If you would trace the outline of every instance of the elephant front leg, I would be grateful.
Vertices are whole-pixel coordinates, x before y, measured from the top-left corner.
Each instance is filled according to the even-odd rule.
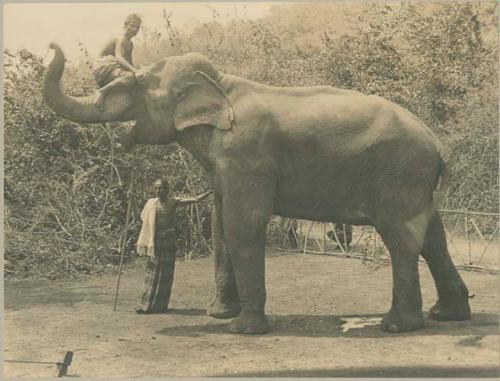
[[[230,250],[234,265],[236,280],[242,308],[241,313],[230,324],[229,329],[231,333],[262,334],[269,332],[269,323],[264,311],[265,309],[266,292],[265,285],[265,257],[264,239],[265,233],[263,232],[251,236],[256,239],[254,243],[236,238],[231,238]]]
[[[231,333],[262,334],[269,332],[269,324],[265,312],[266,289],[265,284],[265,244],[266,226],[272,212],[271,202],[272,198],[253,194],[247,196],[244,201],[233,202],[224,198],[224,232],[233,267],[242,310],[238,317],[230,323],[229,329]]]
[[[233,267],[225,242],[222,223],[222,201],[220,195],[215,195],[215,206],[212,212],[212,237],[214,253],[214,262],[216,294],[214,299],[209,306],[207,310],[207,314],[212,317],[220,319],[225,319],[235,317],[239,315],[241,311],[241,307],[236,284]]]

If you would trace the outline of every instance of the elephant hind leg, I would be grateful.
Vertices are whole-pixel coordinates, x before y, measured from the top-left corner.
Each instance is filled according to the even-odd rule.
[[[438,296],[438,301],[430,310],[429,317],[438,320],[466,320],[470,318],[471,312],[468,299],[468,290],[452,261],[447,248],[445,233],[441,218],[436,210],[430,221],[425,237],[423,248],[421,253],[428,265],[436,285]]]
[[[393,286],[392,304],[390,310],[382,320],[381,329],[390,332],[416,331],[424,326],[424,317],[422,311],[422,298],[420,286],[418,267],[418,257],[423,244],[424,234],[427,222],[425,218],[418,218],[415,220],[406,222],[399,219],[393,220],[386,219],[386,223],[381,223],[376,227],[390,253],[392,264]]]

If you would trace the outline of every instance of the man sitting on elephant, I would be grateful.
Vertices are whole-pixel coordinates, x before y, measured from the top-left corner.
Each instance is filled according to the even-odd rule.
[[[124,31],[122,35],[107,41],[94,62],[94,75],[99,88],[95,93],[94,98],[94,104],[99,110],[103,109],[105,96],[114,88],[121,86],[132,86],[138,82],[143,82],[147,77],[147,73],[142,72],[133,65],[132,58],[133,44],[131,40],[138,33],[141,23],[141,18],[136,14],[130,14],[126,19],[124,25]]]

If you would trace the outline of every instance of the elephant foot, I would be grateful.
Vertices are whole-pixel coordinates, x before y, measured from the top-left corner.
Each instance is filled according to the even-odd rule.
[[[216,299],[207,307],[207,315],[217,319],[226,319],[236,317],[241,313],[241,307],[239,303],[222,303],[220,300]]]
[[[242,312],[237,318],[233,319],[229,325],[229,330],[231,333],[254,334],[264,334],[269,332],[269,323],[266,315],[262,313]]]
[[[422,312],[416,312],[412,314],[406,313],[405,314],[391,310],[386,314],[382,320],[381,325],[381,330],[387,332],[394,333],[414,331],[424,327],[425,323],[424,317]]]
[[[470,319],[471,315],[471,311],[470,306],[468,300],[465,300],[465,302],[446,303],[446,304],[438,300],[434,306],[430,309],[429,313],[429,317],[435,320],[446,321],[461,321]]]

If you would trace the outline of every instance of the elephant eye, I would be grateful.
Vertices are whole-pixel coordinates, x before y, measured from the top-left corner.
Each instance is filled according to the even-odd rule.
[[[182,89],[184,90],[179,90],[176,94],[175,96],[177,100],[181,100],[185,98],[187,94],[187,89]]]

